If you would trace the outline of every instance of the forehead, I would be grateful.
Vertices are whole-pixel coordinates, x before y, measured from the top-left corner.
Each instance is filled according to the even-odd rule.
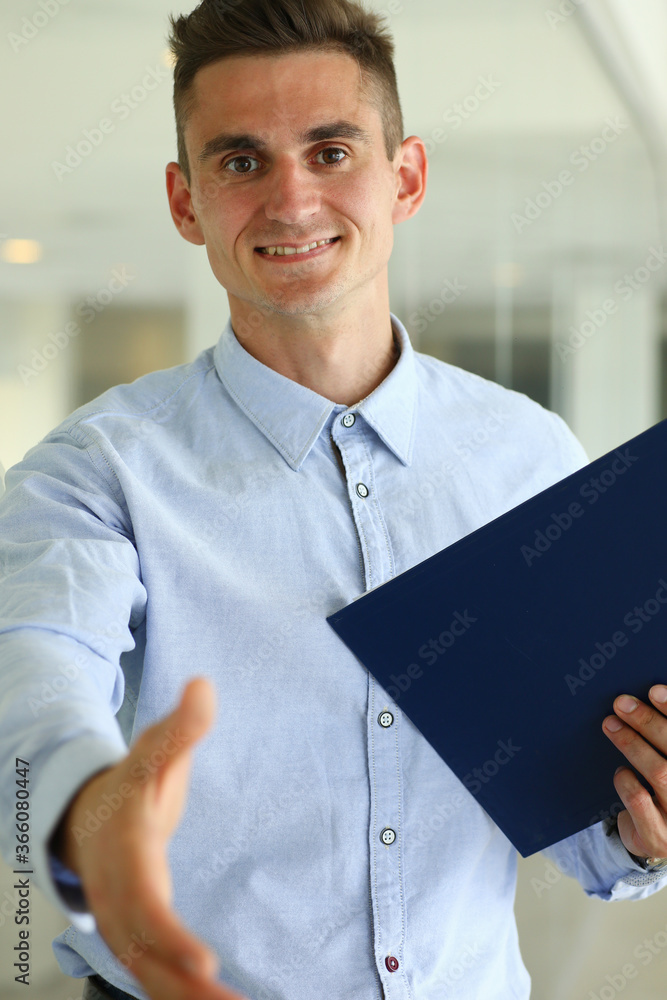
[[[189,140],[199,144],[220,131],[261,134],[267,138],[301,133],[314,124],[342,119],[363,125],[381,140],[382,126],[379,112],[371,102],[357,60],[343,52],[306,50],[292,53],[231,56],[206,66],[197,73],[193,87],[194,105],[186,127]]]

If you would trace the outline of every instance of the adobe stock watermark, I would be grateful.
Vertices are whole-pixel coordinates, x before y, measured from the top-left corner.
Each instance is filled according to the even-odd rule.
[[[555,885],[559,883],[563,877],[563,872],[555,865],[550,861],[547,862],[541,879],[535,876],[530,879],[531,887],[538,898]]]
[[[117,956],[118,960],[128,971],[134,963],[134,961],[144,955],[151,945],[156,943],[154,939],[148,938],[144,930],[140,935],[133,933],[127,946],[126,950]]]
[[[611,804],[609,810],[603,810],[591,817],[588,821],[587,826],[591,826],[597,823],[616,818],[625,808],[624,804],[619,800]],[[607,835],[609,835],[609,831],[607,831]]]
[[[278,818],[284,816],[285,811],[307,801],[317,789],[314,784],[298,780],[280,793],[275,792],[271,795],[264,795],[262,804],[249,820],[244,816],[242,825],[238,825],[225,839],[225,846],[221,853],[214,851],[211,861],[205,870],[200,869],[197,876],[201,881],[209,882],[211,876],[216,876],[231,867],[239,858],[252,852],[252,839],[259,833],[275,823]]]
[[[507,740],[497,740],[497,749],[492,758],[484,762],[480,767],[476,767],[464,776],[463,782],[472,795],[478,795],[484,785],[497,775],[501,767],[509,763],[522,748],[512,743],[512,738],[508,736]]]
[[[19,896],[18,891],[15,887],[13,892],[7,889],[4,892],[2,902],[0,902],[0,928],[2,928],[9,917],[13,924],[19,905]]]
[[[295,946],[283,949],[284,961],[273,966],[270,974],[261,985],[253,989],[253,1000],[275,1000],[277,995],[286,996],[294,995],[294,975],[302,969],[312,965],[313,957],[324,947],[342,930],[350,925],[355,919],[366,920],[368,912],[368,901],[364,904],[356,903],[349,907],[339,901],[327,914],[328,918],[326,923],[320,922]]]
[[[551,9],[545,11],[545,16],[550,27],[553,29],[564,23],[587,1],[585,0],[560,0],[555,10]]]
[[[439,990],[447,990],[447,995],[455,990],[470,969],[474,967],[486,951],[476,941],[468,944],[457,954],[455,959],[437,979],[437,985]]]
[[[133,797],[136,791],[136,785],[130,782],[122,782],[116,791],[102,794],[100,803],[94,811],[89,808],[84,813],[84,826],[75,825],[70,829],[78,845],[99,831],[105,822],[121,809],[125,801]],[[142,758],[131,767],[130,774],[141,785],[145,784],[171,756],[190,740],[178,728],[175,732],[168,730],[160,748],[152,751],[150,755]]]
[[[375,12],[379,15],[386,18],[392,15],[399,15],[405,12],[405,8],[402,0],[389,0],[386,6]]]
[[[77,321],[68,321],[63,329],[50,334],[40,349],[32,348],[32,365],[22,364],[17,367],[17,371],[25,387],[49,366],[62,352],[68,348],[72,340],[79,336],[83,328]],[[104,287],[88,297],[76,307],[76,314],[82,318],[85,324],[89,324],[113,302],[136,278],[124,267],[112,270],[110,279]]]
[[[70,663],[62,664],[58,668],[58,672],[49,679],[42,682],[39,689],[39,697],[32,696],[28,700],[28,704],[34,719],[58,702],[65,691],[78,680],[81,675],[90,665],[89,653],[80,652]],[[91,640],[89,645],[91,650],[101,656],[113,646],[125,631],[119,624],[112,623],[105,630]]]
[[[579,669],[576,676],[570,673],[565,675],[564,680],[573,696],[590,681],[615,657],[618,650],[627,646],[631,637],[641,632],[667,605],[667,581],[661,577],[654,595],[645,600],[643,604],[635,606],[623,616],[623,624],[626,630],[618,629],[605,641],[595,643],[594,651],[588,658],[580,657],[578,663]]]
[[[490,410],[488,415],[475,430],[468,437],[457,442],[454,449],[457,456],[464,460],[471,458],[474,454],[490,442],[496,434],[510,418],[510,413],[495,407]]]
[[[281,655],[290,656],[291,645],[294,640],[294,632],[298,630],[303,620],[309,618],[314,614],[321,614],[323,608],[327,607],[329,595],[323,589],[315,588],[309,592],[308,600],[292,609],[289,619],[282,621],[278,630],[274,630],[271,635],[264,640],[261,645],[246,657],[243,661],[239,660],[235,661],[234,666],[235,673],[241,677],[253,677],[259,669],[268,665],[276,666]]]
[[[532,198],[526,198],[523,213],[515,212],[511,214],[511,220],[517,233],[521,234],[525,229],[533,225],[577,180],[577,175],[568,169],[562,169],[556,178],[542,182],[542,189]],[[621,120],[619,116],[607,118],[601,134],[586,145],[581,145],[570,154],[569,161],[577,169],[579,176],[587,171],[631,125]]]
[[[38,8],[30,17],[26,16],[22,18],[21,27],[15,32],[9,32],[7,36],[9,44],[15,53],[19,53],[57,16],[62,8],[68,4],[71,0],[39,0]]]
[[[536,560],[541,558],[585,513],[586,509],[577,501],[572,501],[564,512],[551,514],[549,521],[543,528],[536,530],[531,544],[521,544],[520,551],[527,566],[531,567]],[[619,478],[625,474],[639,458],[631,455],[628,447],[622,451],[617,450],[609,467],[587,480],[579,489],[579,496],[592,506],[615,485]]]
[[[102,145],[107,137],[115,132],[119,124],[127,120],[136,109],[140,107],[161,84],[172,79],[172,71],[158,64],[153,67],[148,67],[140,81],[113,101],[110,107],[110,117],[103,117],[94,127],[84,129],[81,138],[66,147],[63,161],[53,160],[51,166],[57,179],[62,182],[65,177],[70,175]]]
[[[464,284],[457,278],[453,280],[445,279],[442,284],[438,295],[431,299],[427,305],[421,307],[410,315],[408,322],[416,334],[420,334],[426,331],[432,322],[443,314],[448,305],[452,305],[467,291],[469,286]]]
[[[33,718],[37,718],[37,716],[59,700],[61,695],[67,690],[69,686],[77,680],[81,673],[89,665],[85,654],[79,653],[72,662],[60,666],[57,674],[48,681],[41,682],[39,697],[31,697],[28,702]]]
[[[402,494],[396,510],[397,516],[412,516],[426,503],[432,501],[439,491],[445,489],[451,481],[451,477],[458,467],[453,462],[445,462],[439,467],[434,467],[425,473],[418,487]],[[510,418],[509,413],[496,407],[490,410],[488,414],[475,430],[466,437],[458,441],[454,447],[454,452],[461,462],[467,462],[481,449],[491,442],[495,436]]]
[[[478,78],[477,86],[465,98],[446,109],[442,116],[442,120],[447,127],[437,126],[424,141],[427,153],[430,157],[439,146],[448,141],[452,133],[461,129],[502,86],[501,82],[494,79],[493,75],[483,75]]]
[[[585,1000],[614,1000],[623,991],[630,981],[636,979],[640,971],[640,966],[646,967],[652,963],[655,958],[663,954],[667,946],[667,924],[652,936],[641,941],[633,950],[632,955],[636,962],[625,962],[618,971],[606,975],[604,984],[596,990],[590,990]]]
[[[426,846],[436,834],[440,832],[459,810],[469,801],[463,791],[459,788],[450,796],[447,801],[435,806],[428,820],[420,822],[415,830],[413,841],[416,847]]]
[[[426,662],[428,666],[432,666],[462,637],[466,635],[472,624],[476,623],[478,619],[470,614],[467,609],[462,612],[456,611],[449,625],[435,638],[431,638],[421,646],[418,652],[418,657]],[[423,676],[423,667],[413,662],[408,665],[405,673],[390,675],[391,684],[385,689],[394,702],[398,702],[402,693],[406,692],[412,685],[413,681]]]
[[[656,273],[662,269],[667,262],[667,252],[661,244],[659,247],[651,247],[648,257],[633,273],[627,273],[612,286],[617,296],[608,298],[597,308],[586,311],[586,318],[578,327],[573,324],[569,328],[570,335],[567,341],[557,343],[556,352],[563,363],[579,350],[606,325],[610,316],[617,314],[619,307],[618,299],[625,303],[629,302],[637,291],[648,284]]]

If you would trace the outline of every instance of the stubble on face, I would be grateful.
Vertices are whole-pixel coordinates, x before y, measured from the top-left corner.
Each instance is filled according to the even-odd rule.
[[[256,308],[265,316],[293,317],[323,314],[363,296],[366,289],[385,274],[393,243],[391,216],[393,171],[386,155],[380,115],[362,88],[357,61],[340,53],[306,53],[269,57],[234,57],[203,69],[197,77],[196,126],[193,130],[193,202],[203,231],[212,270],[233,301],[245,308]],[[351,161],[342,168],[317,167],[314,173],[303,173],[299,190],[288,180],[286,197],[272,189],[265,178],[238,180],[214,172],[212,162],[199,167],[196,161],[198,144],[216,134],[222,121],[226,130],[265,137],[270,157],[277,150],[276,158],[297,152],[294,137],[313,125],[342,119],[353,121],[372,133],[375,142],[371,150],[341,140],[340,148],[352,148]],[[337,235],[341,241],[319,259],[279,263],[258,259],[255,247],[288,244],[300,245]]]

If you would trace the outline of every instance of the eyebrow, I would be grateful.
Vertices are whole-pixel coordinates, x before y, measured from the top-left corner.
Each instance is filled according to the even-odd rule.
[[[298,140],[301,145],[308,145],[322,141],[327,141],[335,139],[348,139],[357,141],[368,146],[373,145],[373,138],[370,133],[349,121],[340,120],[312,127],[299,135]],[[240,149],[265,150],[268,144],[260,137],[249,134],[235,133],[222,133],[205,143],[197,159],[202,163],[214,156]]]

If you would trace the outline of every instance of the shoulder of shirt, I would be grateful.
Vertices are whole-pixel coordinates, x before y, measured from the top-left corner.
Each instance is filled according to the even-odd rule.
[[[470,402],[478,400],[485,404],[498,402],[513,406],[533,408],[544,413],[551,413],[526,395],[515,390],[510,389],[470,371],[460,368],[433,356],[415,351],[415,359],[417,366],[422,368],[426,378],[432,380],[434,387],[441,391],[443,387],[469,398]]]
[[[134,419],[141,418],[156,419],[169,410],[184,390],[191,386],[196,392],[206,377],[215,367],[213,356],[214,346],[200,353],[194,361],[167,369],[157,370],[140,377],[133,382],[114,386],[75,410],[49,434],[47,438],[64,433],[77,437],[77,430],[85,434],[85,429],[105,422],[105,418],[120,419]]]
[[[561,417],[523,393],[510,389],[474,373],[460,368],[429,355],[415,351],[415,359],[420,383],[427,392],[432,391],[435,396],[477,411],[480,415],[498,408],[506,417],[509,425],[520,426],[522,432],[543,446],[550,440],[553,446],[557,448],[565,463],[574,470],[587,464],[589,460],[581,444]]]

